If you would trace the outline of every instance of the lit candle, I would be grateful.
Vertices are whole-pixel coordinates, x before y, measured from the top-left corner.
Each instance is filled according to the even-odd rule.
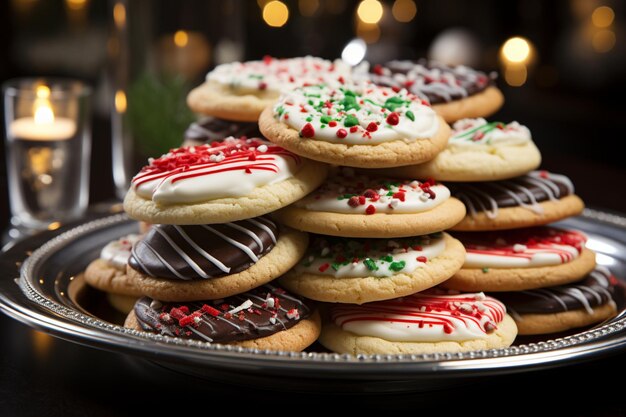
[[[68,140],[74,136],[76,132],[76,122],[72,119],[60,117],[55,117],[52,107],[49,100],[50,90],[48,86],[38,86],[36,90],[36,98],[33,107],[33,116],[19,118],[11,122],[9,130],[10,134],[13,138],[25,140],[43,141]]]

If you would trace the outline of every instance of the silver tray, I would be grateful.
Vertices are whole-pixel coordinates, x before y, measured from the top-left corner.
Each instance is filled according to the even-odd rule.
[[[77,302],[76,294],[71,296],[72,282],[91,260],[97,258],[101,247],[111,240],[137,230],[137,223],[122,215],[113,215],[84,223],[56,235],[46,234],[32,237],[16,245],[0,256],[0,266],[3,276],[0,282],[0,310],[23,323],[66,340],[111,351],[131,354],[177,371],[209,379],[293,389],[335,390],[335,384],[357,384],[378,392],[434,389],[474,377],[543,369],[596,358],[618,352],[626,347],[626,298],[621,286],[617,294],[618,316],[597,326],[572,333],[538,339],[519,339],[513,347],[454,354],[404,355],[342,355],[326,352],[318,345],[314,345],[306,352],[270,352],[155,335],[124,328],[118,324],[120,319],[98,308],[102,301],[96,297],[89,302]],[[590,236],[588,246],[598,253],[598,262],[610,268],[617,277],[626,283],[626,216],[588,209],[582,216],[564,221],[561,225],[582,230]]]

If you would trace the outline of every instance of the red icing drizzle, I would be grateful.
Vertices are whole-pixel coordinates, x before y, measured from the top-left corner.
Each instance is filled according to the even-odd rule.
[[[355,305],[344,304],[333,307],[331,314],[333,320],[339,327],[351,322],[366,321],[415,324],[420,328],[437,326],[441,326],[444,333],[451,334],[460,323],[468,327],[472,322],[485,333],[489,333],[497,328],[497,324],[503,320],[506,313],[505,305],[490,297],[482,297],[475,294],[455,295],[437,295],[415,294],[410,296],[391,300]]]
[[[579,231],[565,230],[549,227],[538,227],[494,233],[479,233],[466,234],[460,233],[456,235],[463,243],[467,252],[479,254],[517,258],[532,259],[537,253],[551,253],[556,254],[561,258],[561,262],[565,263],[573,260],[573,255],[559,246],[568,246],[573,247],[580,253],[584,247],[587,238]]]
[[[223,172],[240,170],[250,174],[255,171],[265,171],[278,172],[278,167],[275,162],[276,156],[286,156],[291,158],[299,165],[300,157],[279,146],[257,139],[241,139],[218,141],[205,145],[178,148],[172,150],[167,154],[151,161],[149,165],[143,167],[140,172],[132,181],[135,188],[148,181],[171,179],[172,183],[186,179],[201,176],[206,176]],[[268,148],[265,152],[260,152],[257,148],[264,145]]]

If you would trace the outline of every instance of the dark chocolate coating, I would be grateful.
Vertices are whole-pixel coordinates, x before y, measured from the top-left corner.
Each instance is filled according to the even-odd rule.
[[[581,281],[570,284],[533,290],[510,292],[502,292],[491,294],[505,304],[508,309],[517,314],[546,314],[585,309],[584,298],[590,307],[602,306],[611,300],[614,289],[610,272],[604,268],[598,267]]]
[[[232,242],[233,241],[250,249],[258,259],[271,250],[278,236],[278,229],[275,223],[263,217],[230,223],[207,225],[187,225],[183,226],[167,225],[154,225],[142,240],[136,243],[132,250],[129,262],[129,266],[145,275],[158,278],[173,279],[201,279],[212,278],[239,273],[257,262],[245,251]],[[202,276],[198,268],[207,276]],[[224,266],[231,270],[225,271]]]
[[[134,310],[139,324],[144,331],[183,338],[220,343],[224,343],[261,338],[291,328],[301,320],[310,316],[312,311],[302,300],[269,283],[248,292],[217,301],[204,301],[177,303],[166,303],[156,302],[145,296],[136,302]],[[248,300],[254,304],[238,312],[228,313]],[[181,315],[181,310],[172,311],[186,305],[188,312]],[[267,303],[268,293],[274,304],[273,308]],[[198,322],[193,321],[194,315],[199,318]],[[185,320],[185,316],[191,317]]]
[[[224,120],[214,117],[209,116],[191,124],[185,132],[185,146],[209,144],[214,141],[219,141],[231,136],[238,138],[244,136],[250,138],[263,138],[256,122],[239,122]]]
[[[495,74],[489,74],[462,66],[452,67],[422,59],[418,61],[398,60],[386,63],[382,67],[391,71],[392,76],[378,74],[380,67],[375,66],[369,76],[374,83],[379,85],[398,88],[405,88],[410,92],[422,98],[426,98],[432,105],[461,99],[481,92],[494,83]],[[406,74],[417,69],[421,70],[417,73],[428,72],[446,73],[453,75],[455,79],[455,88],[449,88],[447,83],[436,80],[429,76],[418,75],[418,81],[409,84],[402,82],[392,75],[397,74]],[[440,93],[445,89],[445,94]]]

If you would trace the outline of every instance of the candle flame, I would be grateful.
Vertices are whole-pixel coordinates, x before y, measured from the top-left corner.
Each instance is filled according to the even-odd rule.
[[[51,106],[49,99],[50,93],[50,88],[45,85],[41,85],[36,88],[36,93],[37,99],[35,99],[34,108],[34,120],[36,124],[49,124],[54,122],[54,113]]]

